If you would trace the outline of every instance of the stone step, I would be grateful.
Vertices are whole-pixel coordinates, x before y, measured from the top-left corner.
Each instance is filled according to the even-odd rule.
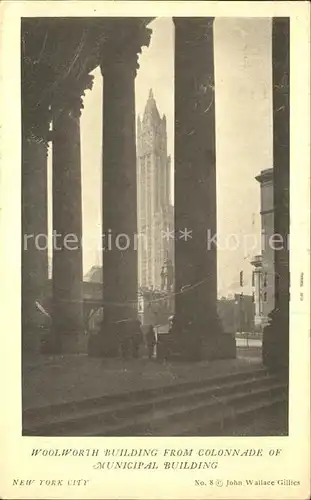
[[[231,381],[231,378],[220,386],[219,382],[213,385],[207,384],[202,387],[200,382],[197,387],[187,388],[181,393],[178,385],[172,393],[154,396],[153,392],[147,394],[144,400],[122,401],[118,403],[93,407],[93,406],[80,409],[76,412],[71,411],[66,413],[42,416],[32,421],[28,427],[28,432],[44,435],[48,427],[48,432],[54,435],[65,435],[69,428],[71,433],[75,428],[77,431],[84,425],[93,425],[100,421],[101,423],[106,425],[117,422],[121,420],[128,420],[132,415],[141,414],[164,407],[166,409],[173,407],[196,402],[203,398],[215,398],[240,391],[247,391],[266,384],[270,384],[275,378],[269,377],[264,373],[262,376],[250,377],[246,380]]]
[[[253,380],[259,377],[269,376],[268,370],[264,368],[258,368],[234,372],[211,377],[202,378],[199,380],[195,380],[181,383],[177,381],[170,384],[146,389],[142,390],[130,391],[123,393],[114,394],[91,398],[84,398],[80,400],[48,405],[27,409],[23,411],[23,428],[35,425],[46,418],[50,419],[59,416],[63,418],[65,415],[78,413],[85,408],[89,409],[106,408],[113,404],[141,401],[168,394],[175,394],[178,392],[183,393],[188,390],[218,385],[223,385],[231,381]]]
[[[128,424],[136,424],[137,418],[141,426],[145,417],[150,421],[161,419],[163,415],[176,415],[190,412],[193,408],[197,411],[197,405],[202,402],[222,406],[235,394],[251,397],[255,390],[264,390],[274,386],[283,387],[283,383],[278,381],[277,377],[270,376],[263,370],[247,374],[247,380],[239,380],[238,376],[232,382],[232,377],[207,379],[203,387],[201,381],[195,385],[181,384],[170,388],[169,393],[157,394],[153,390],[146,393],[143,401],[139,396],[129,402],[126,398],[118,402],[104,405],[104,401],[101,397],[100,404],[96,405],[85,406],[77,411],[68,411],[62,414],[42,415],[25,425],[23,435],[52,435],[56,436],[73,435],[91,435],[100,428],[102,432],[118,431],[123,428],[127,429]]]
[[[242,436],[243,434],[236,433],[237,428],[250,423],[254,424],[259,419],[266,418],[268,414],[274,413],[280,409],[282,410],[282,415],[287,414],[288,410],[288,399],[286,393],[282,393],[273,397],[263,398],[236,408],[234,412],[230,411],[226,414],[224,411],[220,419],[218,415],[216,417],[208,418],[205,422],[200,419],[191,422],[187,425],[174,426],[170,429],[166,427],[165,431],[167,436],[212,436],[216,437],[227,436]],[[286,424],[282,435],[286,435],[287,427]],[[263,435],[254,431],[253,436]],[[256,428],[257,425],[252,426]]]
[[[275,403],[275,400],[283,402],[286,397],[286,389],[281,383],[273,386],[262,389],[258,389],[251,392],[234,394],[233,396],[227,396],[200,402],[194,405],[190,404],[181,408],[175,408],[169,411],[165,409],[157,410],[151,413],[137,416],[120,425],[114,425],[105,427],[101,426],[92,428],[86,435],[91,436],[159,436],[184,435],[183,429],[187,429],[188,434],[193,434],[195,430],[204,428],[207,432],[210,426],[223,422],[221,428],[230,421],[234,420],[238,415],[249,411],[249,407],[256,406],[257,410],[263,405],[267,406]],[[190,432],[189,427],[194,429]]]

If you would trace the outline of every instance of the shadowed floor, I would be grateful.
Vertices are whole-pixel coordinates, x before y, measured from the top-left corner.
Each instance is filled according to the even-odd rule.
[[[260,349],[245,348],[238,351],[238,359],[222,360],[210,362],[206,361],[193,363],[185,362],[169,362],[159,363],[155,360],[149,360],[145,358],[123,361],[119,359],[109,359],[91,358],[85,355],[77,356],[38,356],[32,359],[25,359],[23,366],[23,409],[60,403],[113,394],[159,387],[165,385],[177,384],[245,370],[252,370],[261,366]]]

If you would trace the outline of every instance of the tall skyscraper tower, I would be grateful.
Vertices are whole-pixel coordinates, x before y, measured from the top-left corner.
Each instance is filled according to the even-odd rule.
[[[151,89],[150,91],[142,120],[138,116],[137,131],[137,164],[138,208],[138,231],[139,235],[138,244],[138,274],[139,286],[143,288],[152,288],[159,289],[163,288],[163,267],[173,264],[174,248],[173,241],[174,220],[173,207],[170,202],[171,180],[171,160],[167,153],[167,138],[166,119],[165,115],[161,118]]]

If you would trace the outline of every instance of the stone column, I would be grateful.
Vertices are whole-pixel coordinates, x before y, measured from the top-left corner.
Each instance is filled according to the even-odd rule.
[[[254,322],[255,326],[261,328],[262,322],[262,271],[263,273],[262,264],[262,255],[256,255],[251,263],[254,267],[253,273],[253,277],[254,283],[253,282],[254,293],[255,313]]]
[[[175,291],[180,292],[184,287],[188,287],[186,292],[176,296],[176,315],[182,322],[195,321],[204,336],[218,334],[220,326],[217,317],[217,257],[216,246],[212,243],[208,249],[208,234],[212,237],[216,232],[216,170],[215,147],[215,105],[214,72],[213,18],[175,18],[175,191]]]
[[[103,241],[103,286],[104,308],[106,315],[111,320],[119,320],[137,316],[138,280],[137,245],[137,190],[135,128],[135,93],[134,84],[136,73],[138,67],[137,58],[142,46],[149,45],[151,30],[144,27],[140,27],[138,19],[114,20],[113,28],[102,48],[101,69],[104,81],[103,86]]]
[[[87,88],[91,88],[93,77],[88,74],[78,80],[69,79],[61,83],[55,96],[52,109],[53,113],[53,334],[50,349],[56,352],[78,352],[84,349],[83,345],[84,335],[83,300],[82,234],[81,164],[80,141],[80,116],[82,105],[82,96]]]
[[[290,33],[290,25],[289,18],[274,18],[272,28],[272,54],[273,76],[273,159],[274,170],[273,174],[274,190],[274,231],[276,235],[274,244],[275,250],[274,254],[275,266],[275,307],[270,315],[271,323],[264,329],[263,348],[263,362],[272,369],[288,369],[289,357],[289,251],[288,247],[289,223],[289,125],[289,79],[290,63],[289,59]]]
[[[47,153],[50,116],[48,100],[44,96],[44,92],[49,83],[51,73],[48,68],[27,58],[22,60],[22,191],[22,339],[23,351],[38,352],[40,348],[40,341],[44,326],[48,326],[44,316],[37,310],[36,303],[45,304],[48,293],[47,211]]]

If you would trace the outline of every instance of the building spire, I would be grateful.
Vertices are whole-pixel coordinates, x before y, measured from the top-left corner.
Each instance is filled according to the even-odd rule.
[[[143,118],[143,122],[144,122],[149,118],[155,125],[155,123],[159,123],[161,120],[157,106],[154,96],[152,88],[150,88],[149,92],[149,96],[146,104]]]

